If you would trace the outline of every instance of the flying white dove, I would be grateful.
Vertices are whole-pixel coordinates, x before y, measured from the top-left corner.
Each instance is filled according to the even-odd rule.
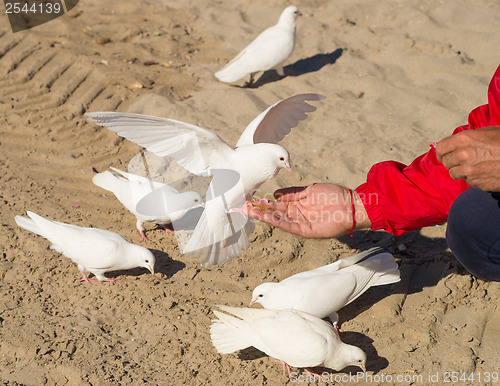
[[[154,273],[155,257],[148,249],[130,243],[120,235],[109,231],[95,228],[86,228],[50,220],[29,211],[27,213],[30,218],[15,215],[15,221],[20,227],[44,237],[52,243],[51,248],[64,255],[76,263],[83,277],[80,281],[91,281],[84,271],[92,272],[98,281],[116,281],[116,279],[106,278],[105,273],[111,271],[131,269],[137,267],[144,267]]]
[[[317,94],[300,94],[280,101],[268,108],[251,122],[243,132],[234,149],[221,139],[217,134],[194,125],[170,119],[136,114],[105,112],[87,113],[90,119],[147,149],[159,156],[170,156],[182,166],[192,173],[202,176],[213,175],[207,194],[205,208],[188,242],[183,248],[183,253],[188,253],[205,266],[224,263],[237,256],[248,246],[248,236],[253,230],[254,222],[231,209],[240,207],[253,195],[260,185],[271,179],[283,168],[291,170],[290,157],[287,150],[276,144],[281,140],[302,120],[307,118],[307,113],[315,111],[316,107],[310,105],[305,101],[319,101],[325,97]]]
[[[360,348],[343,343],[331,325],[315,316],[301,311],[256,309],[219,306],[221,310],[233,315],[228,315],[222,312],[214,311],[218,319],[214,320],[210,330],[212,343],[220,354],[228,354],[252,346],[272,357],[280,360],[290,373],[289,366],[305,368],[307,373],[314,374],[307,368],[320,366],[325,367],[338,371],[348,366],[358,366],[365,372],[366,355]]]
[[[148,179],[148,178],[126,172],[110,167],[115,173],[108,171],[96,174],[93,178],[93,183],[98,186],[113,193],[116,197],[125,207],[129,211],[136,216],[137,220],[136,226],[140,233],[142,241],[149,240],[144,233],[143,228],[143,222],[151,222],[163,226],[168,233],[173,232],[165,226],[183,217],[189,210],[202,205],[203,200],[199,193],[191,191],[180,193],[174,188],[166,184]],[[162,194],[161,197],[161,202],[154,201],[150,203],[151,207],[156,208],[153,215],[141,213],[137,210],[137,204],[143,199],[147,200],[155,198],[150,193],[161,189]],[[143,201],[143,205],[148,204]]]
[[[282,310],[287,309],[307,312],[321,318],[329,317],[335,327],[338,319],[337,311],[356,299],[371,287],[381,285],[399,282],[400,278],[398,266],[393,256],[388,253],[381,253],[367,257],[382,249],[375,247],[363,252],[337,261],[331,264],[291,276],[278,283],[262,283],[254,289],[250,306],[257,302],[267,309]]]
[[[229,83],[237,81],[246,75],[250,73],[250,80],[248,85],[252,85],[254,73],[261,71],[265,71],[275,68],[280,76],[284,76],[282,64],[291,54],[294,48],[295,42],[295,20],[297,16],[301,15],[300,11],[294,6],[288,6],[282,13],[277,24],[265,30],[222,69],[215,73],[215,77],[222,82]]]

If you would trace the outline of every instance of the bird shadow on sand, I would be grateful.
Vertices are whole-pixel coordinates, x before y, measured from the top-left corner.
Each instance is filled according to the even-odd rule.
[[[278,81],[285,77],[290,76],[297,77],[309,73],[318,71],[327,65],[335,63],[341,56],[344,50],[340,48],[330,53],[319,54],[303,59],[301,59],[292,64],[285,66],[284,69],[285,76],[280,76],[276,70],[269,70],[264,72],[259,79],[250,86],[250,88],[257,88],[269,83]]]
[[[169,255],[162,251],[153,249],[149,249],[155,257],[156,261],[154,269],[156,273],[160,273],[168,278],[172,277],[176,273],[181,270],[185,268],[185,264],[179,261],[174,260],[169,257]],[[106,277],[112,278],[116,278],[120,276],[129,277],[134,277],[151,274],[147,269],[140,267],[127,270],[122,270],[110,272]]]
[[[393,284],[372,287],[365,293],[342,309],[339,313],[341,323],[354,318],[385,298],[394,294],[403,294],[405,297],[421,292],[428,287],[435,287],[441,280],[445,280],[451,274],[470,275],[448,250],[445,238],[431,238],[424,236],[417,230],[397,237],[384,232],[367,231],[354,233],[352,238],[348,235],[343,236],[338,239],[353,249],[365,250],[378,245],[385,251],[393,254],[399,266],[401,281]]]

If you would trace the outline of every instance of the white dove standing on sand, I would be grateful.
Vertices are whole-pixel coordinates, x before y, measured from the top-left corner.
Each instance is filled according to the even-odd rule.
[[[89,282],[94,279],[88,278],[84,271],[90,271],[100,281],[116,281],[116,279],[106,278],[105,273],[111,271],[130,269],[137,267],[144,267],[154,274],[155,257],[148,249],[130,243],[120,235],[109,231],[95,228],[86,228],[50,220],[29,211],[27,213],[30,218],[15,215],[15,220],[18,225],[47,239],[52,243],[51,248],[64,255],[76,263],[83,277],[80,281]]]
[[[375,247],[363,252],[337,261],[331,264],[291,276],[278,283],[262,283],[254,289],[250,306],[259,302],[265,309],[283,310],[287,309],[307,312],[321,318],[329,317],[335,327],[338,319],[337,311],[356,299],[371,287],[381,285],[395,283],[400,281],[400,275],[397,263],[392,255],[388,253],[381,253],[367,257],[382,249]]]
[[[90,119],[147,149],[159,156],[169,156],[189,171],[197,175],[214,175],[207,192],[205,208],[189,240],[183,249],[183,253],[189,253],[204,266],[224,263],[237,256],[248,246],[248,235],[253,229],[253,221],[243,217],[240,213],[231,213],[232,209],[241,207],[255,192],[261,184],[271,179],[283,168],[291,170],[289,153],[277,143],[284,138],[299,121],[308,118],[306,113],[315,111],[316,107],[310,105],[305,102],[323,100],[324,96],[316,94],[300,94],[280,101],[268,108],[251,122],[243,132],[234,150],[216,134],[200,127],[171,119],[135,114],[104,112],[87,113]]]
[[[280,76],[284,76],[282,64],[291,54],[294,48],[295,42],[295,21],[297,16],[301,15],[300,11],[294,6],[288,6],[282,13],[277,24],[265,30],[222,69],[215,73],[215,77],[222,82],[229,83],[237,81],[246,75],[250,73],[250,80],[247,85],[253,84],[253,77],[256,72],[269,70],[275,68]]]
[[[144,222],[151,222],[163,226],[167,232],[174,232],[165,226],[183,217],[189,210],[202,205],[203,200],[199,193],[191,191],[181,193],[174,188],[166,184],[157,181],[153,181],[145,177],[125,172],[115,168],[110,167],[115,173],[108,171],[96,174],[92,180],[94,184],[106,190],[111,191],[124,206],[128,210],[137,217],[137,221],[136,226],[140,233],[142,241],[149,240],[144,233],[143,226]],[[156,203],[151,203],[151,207],[157,206],[157,212],[153,215],[140,214],[137,210],[137,204],[143,199],[148,199],[147,197],[150,193],[159,190],[160,188],[162,192],[162,202]]]
[[[326,322],[308,313],[290,310],[273,310],[242,308],[219,306],[220,309],[235,316],[228,315],[222,312],[214,311],[218,319],[214,320],[210,330],[212,343],[220,354],[228,354],[252,346],[272,357],[280,360],[290,373],[290,366],[301,368],[305,368],[307,373],[314,374],[307,368],[320,366],[325,367],[338,371],[348,366],[358,366],[365,372],[366,355],[360,348],[343,343],[340,339],[337,332]]]

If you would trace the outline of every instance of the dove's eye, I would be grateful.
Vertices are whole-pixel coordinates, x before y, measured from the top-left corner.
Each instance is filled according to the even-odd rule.
[[[280,157],[280,160],[283,161],[285,160],[284,157]]]
[[[263,294],[259,294],[258,297],[263,297]]]
[[[145,260],[146,263],[149,263],[149,260]]]

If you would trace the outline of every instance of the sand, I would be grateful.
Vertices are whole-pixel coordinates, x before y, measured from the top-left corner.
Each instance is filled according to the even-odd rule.
[[[472,278],[455,260],[444,239],[445,223],[396,238],[383,232],[364,231],[330,240],[306,240],[258,223],[250,247],[240,257],[222,267],[202,268],[180,252],[175,237],[151,225],[145,225],[150,241],[141,243],[157,255],[156,275],[141,269],[118,273],[121,283],[79,283],[76,265],[50,248],[48,241],[17,227],[12,218],[29,210],[59,221],[114,230],[138,245],[141,241],[133,218],[114,197],[91,183],[92,175],[112,166],[126,170],[131,159],[141,153],[139,147],[85,121],[85,111],[134,111],[177,119],[212,129],[233,145],[243,129],[257,114],[280,99],[303,92],[319,92],[328,98],[282,142],[292,155],[293,174],[283,172],[260,189],[261,196],[281,187],[331,181],[353,188],[362,183],[372,163],[392,159],[407,163],[428,149],[430,143],[450,134],[456,126],[466,123],[469,111],[487,100],[487,85],[500,60],[500,4],[491,0],[295,1],[304,15],[297,23],[297,45],[285,69],[294,75],[279,80],[272,71],[257,79],[257,88],[249,89],[219,83],[212,75],[258,33],[275,22],[288,2],[224,0],[132,1],[103,2],[82,0],[70,14],[26,32],[11,33],[5,14],[0,29],[0,225],[0,381],[10,385],[204,384],[277,385],[289,383],[277,362],[254,350],[220,356],[209,341],[209,328],[215,304],[247,305],[254,287],[264,281],[276,281],[303,270],[311,269],[377,245],[393,252],[401,268],[402,281],[396,285],[374,288],[340,312],[344,340],[367,351],[367,375],[356,382],[343,377],[342,384],[442,384],[452,372],[469,377],[454,384],[489,384],[487,374],[499,370],[500,324],[499,285]],[[350,368],[333,375],[354,375],[357,369]],[[182,175],[168,176],[179,183]]]

